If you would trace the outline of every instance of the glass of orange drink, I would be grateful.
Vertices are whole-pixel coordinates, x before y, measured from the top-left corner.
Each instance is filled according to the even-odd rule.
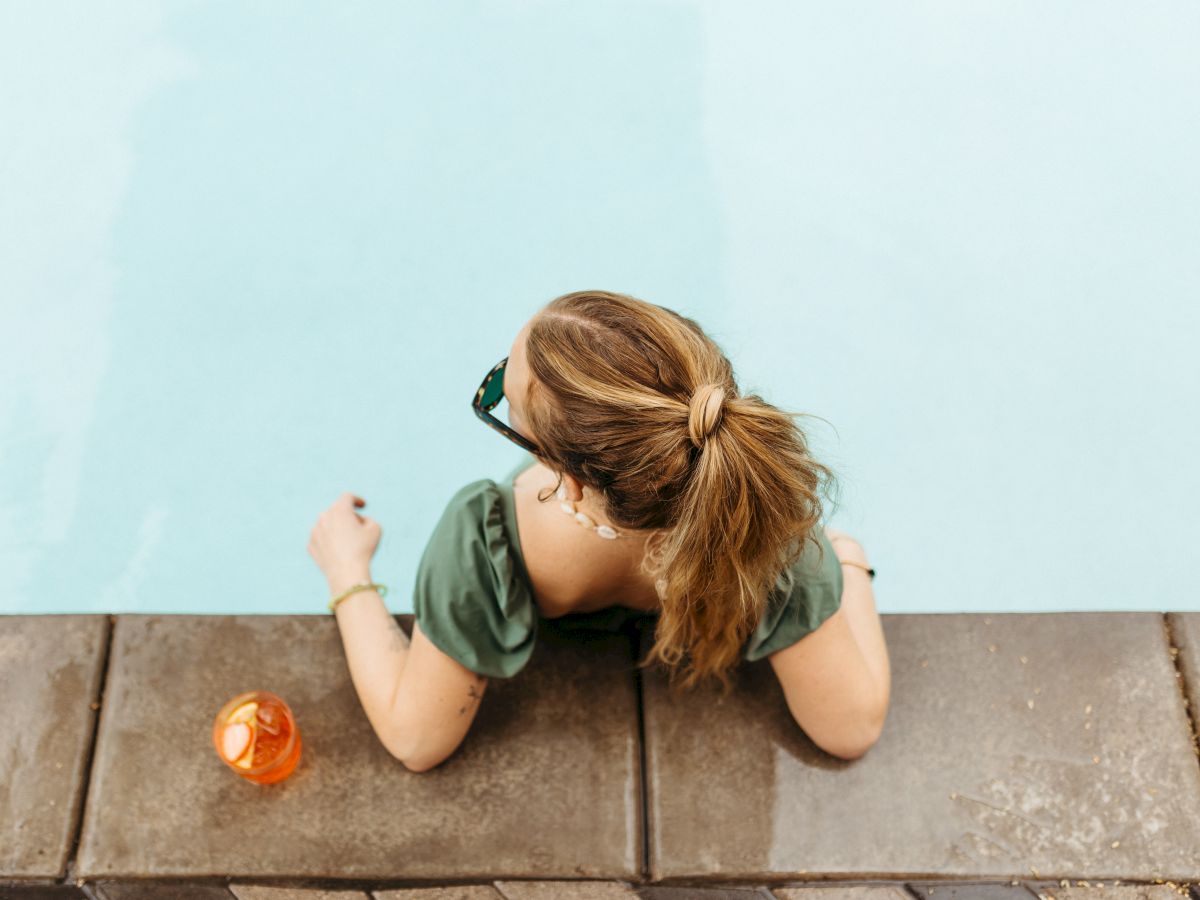
[[[268,691],[248,691],[233,697],[219,711],[213,723],[213,742],[219,756],[235,773],[248,780],[262,785],[277,782],[288,777],[296,767],[301,753],[301,738],[291,709],[280,697]]]

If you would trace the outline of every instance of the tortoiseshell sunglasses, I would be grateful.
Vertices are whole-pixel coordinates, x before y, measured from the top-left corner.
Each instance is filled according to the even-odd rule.
[[[474,395],[472,406],[476,414],[483,422],[528,451],[536,455],[540,453],[538,447],[490,412],[504,396],[503,385],[503,373],[509,357],[506,357],[491,369]]]

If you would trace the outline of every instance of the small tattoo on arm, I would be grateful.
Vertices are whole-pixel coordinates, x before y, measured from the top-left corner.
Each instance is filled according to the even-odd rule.
[[[477,689],[477,686],[473,684],[468,687],[468,703],[459,709],[459,714],[461,715],[465,714],[471,703],[480,700],[482,695]],[[482,682],[482,677],[477,675],[476,678],[477,682]]]

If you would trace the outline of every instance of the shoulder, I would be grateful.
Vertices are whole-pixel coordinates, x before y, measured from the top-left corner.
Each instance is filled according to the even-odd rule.
[[[503,520],[499,494],[494,482],[489,479],[478,479],[459,488],[449,497],[432,530],[425,546],[419,565],[419,570],[431,566],[449,568],[464,561],[463,553],[473,558],[480,548],[490,544],[498,536],[497,525],[502,533]]]
[[[843,588],[843,572],[836,553],[821,524],[817,524],[804,539],[802,553],[780,576],[768,599],[768,607],[755,630],[744,645],[743,659],[758,660],[798,642],[801,638],[815,630],[840,607]]]
[[[506,532],[502,494],[494,481],[486,478],[467,483],[452,494],[434,527],[418,563],[413,599],[414,615],[424,633],[437,648],[479,674],[495,677],[510,677],[523,667],[532,650],[538,620],[528,584]]]
[[[453,492],[446,503],[441,517],[442,521],[450,517],[459,518],[487,512],[490,507],[497,504],[500,498],[498,485],[491,478],[480,478],[465,484]]]

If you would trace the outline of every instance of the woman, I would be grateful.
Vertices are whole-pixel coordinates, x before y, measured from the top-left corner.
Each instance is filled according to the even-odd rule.
[[[861,757],[880,735],[891,695],[889,662],[864,549],[849,535],[821,527],[820,489],[832,482],[831,470],[813,459],[792,417],[755,395],[739,396],[729,361],[693,319],[625,294],[581,290],[552,300],[521,328],[507,356],[487,375],[472,401],[477,416],[532,454],[501,482],[478,478],[452,495],[421,557],[416,579],[411,642],[395,622],[370,579],[369,564],[381,532],[376,522],[353,511],[365,502],[347,492],[319,517],[308,550],[327,577],[353,682],[374,729],[390,752],[413,771],[426,771],[446,759],[464,740],[490,678],[515,676],[532,654],[540,619],[564,619],[588,626],[618,628],[639,617],[654,616],[654,643],[642,664],[665,663],[676,691],[715,677],[729,691],[728,671],[741,660],[769,659],[796,722],[820,748],[845,759]],[[490,414],[502,395],[508,399],[508,424]]]

